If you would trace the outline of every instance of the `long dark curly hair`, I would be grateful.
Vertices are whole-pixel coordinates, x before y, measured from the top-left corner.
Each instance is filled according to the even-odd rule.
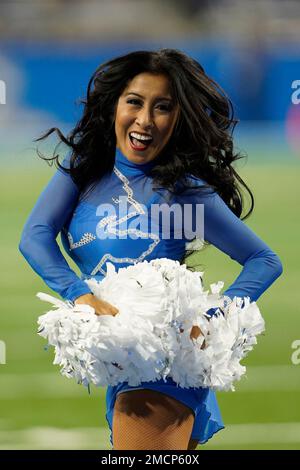
[[[43,140],[55,131],[60,140],[70,148],[71,154],[68,168],[63,167],[59,161],[60,155],[56,155],[56,148],[52,157],[45,157],[37,150],[41,158],[54,161],[56,165],[68,172],[81,191],[101,178],[105,173],[113,171],[116,145],[114,118],[118,99],[130,81],[140,73],[164,74],[168,77],[173,97],[180,108],[179,118],[170,139],[160,155],[158,162],[152,169],[150,174],[153,178],[154,187],[163,187],[172,192],[176,191],[177,181],[183,181],[183,188],[187,183],[186,174],[204,179],[208,186],[217,192],[234,214],[243,220],[250,215],[254,207],[254,199],[251,191],[233,167],[233,162],[246,156],[234,151],[233,132],[238,120],[234,118],[233,106],[229,98],[220,86],[206,74],[202,66],[194,59],[177,49],[164,48],[156,51],[136,51],[117,57],[102,64],[96,69],[89,82],[86,97],[80,101],[84,106],[83,115],[67,137],[56,127],[50,129],[35,141]],[[245,216],[241,217],[244,204],[242,190],[246,190],[250,196],[250,208]],[[188,256],[192,253],[186,252]]]

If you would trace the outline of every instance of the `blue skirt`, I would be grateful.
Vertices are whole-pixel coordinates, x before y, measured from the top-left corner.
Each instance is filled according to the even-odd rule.
[[[127,382],[120,383],[116,386],[108,386],[106,394],[106,409],[107,407],[106,418],[111,432],[110,439],[112,446],[113,444],[112,426],[114,407],[116,399],[118,394],[126,391],[142,389],[148,389],[163,393],[172,397],[193,410],[195,418],[191,436],[191,439],[198,441],[198,443],[203,444],[217,432],[224,428],[220,412],[214,391],[207,388],[183,388],[178,386],[171,378],[167,378],[165,382],[163,379],[153,382],[143,382],[138,386],[129,386]]]

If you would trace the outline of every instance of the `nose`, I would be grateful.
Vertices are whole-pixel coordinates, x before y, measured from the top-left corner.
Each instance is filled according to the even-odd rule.
[[[141,128],[145,129],[149,129],[153,127],[154,126],[153,119],[151,112],[152,111],[145,107],[141,109],[140,109],[136,117],[136,122]]]

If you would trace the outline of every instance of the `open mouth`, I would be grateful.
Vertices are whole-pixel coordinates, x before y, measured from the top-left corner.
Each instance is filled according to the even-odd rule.
[[[135,132],[131,132],[129,133],[129,137],[132,147],[136,150],[146,150],[153,140],[153,137],[152,137],[148,135],[142,134]]]

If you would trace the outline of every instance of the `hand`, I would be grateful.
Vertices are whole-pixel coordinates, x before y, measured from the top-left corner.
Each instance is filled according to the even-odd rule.
[[[204,336],[201,330],[198,326],[194,325],[191,330],[190,334],[190,338],[193,339],[197,339],[200,335]],[[201,347],[201,349],[204,349],[205,347],[205,341],[203,341],[203,343]]]
[[[95,309],[95,313],[98,315],[110,315],[115,316],[119,311],[119,310],[107,302],[103,300],[98,299],[97,297],[92,294],[84,294],[76,299],[74,303],[77,304],[82,304],[89,305]]]

